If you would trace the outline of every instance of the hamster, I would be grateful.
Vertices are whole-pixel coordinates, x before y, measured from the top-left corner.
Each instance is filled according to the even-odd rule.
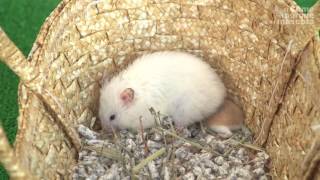
[[[226,90],[222,81],[211,66],[195,56],[187,53],[171,51],[162,51],[144,55],[138,58],[130,65],[118,75],[110,79],[110,81],[105,81],[100,90],[99,116],[103,130],[118,129],[132,129],[137,130],[141,128],[149,128],[155,125],[155,120],[149,109],[151,108],[169,117],[175,126],[181,128],[208,118],[217,111],[224,101],[226,94]]]
[[[207,121],[208,128],[216,132],[221,136],[225,138],[232,136],[232,131],[235,130],[239,129],[243,126],[244,120],[245,118],[244,113],[240,107],[233,102],[227,98],[217,112],[212,115]]]

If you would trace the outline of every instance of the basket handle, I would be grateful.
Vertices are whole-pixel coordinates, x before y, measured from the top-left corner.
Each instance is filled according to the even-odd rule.
[[[0,60],[2,61],[9,66],[11,70],[12,70],[19,76],[22,81],[28,81],[34,78],[34,68],[32,67],[30,62],[26,60],[26,59],[22,53],[18,48],[9,38],[2,29],[0,26]]]
[[[1,162],[9,174],[10,175],[10,179],[17,180],[34,179],[36,178],[32,177],[30,173],[26,173],[28,172],[24,169],[22,167],[18,162],[13,150],[8,141],[4,132],[3,128],[0,125],[0,164]]]

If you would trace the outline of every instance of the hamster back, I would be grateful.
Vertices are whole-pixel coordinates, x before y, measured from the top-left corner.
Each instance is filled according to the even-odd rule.
[[[171,117],[174,122],[177,126],[186,126],[192,123],[203,120],[215,112],[222,103],[226,94],[224,85],[213,69],[206,63],[197,57],[187,53],[179,52],[158,52],[146,55],[137,59],[124,71],[104,84],[101,90],[100,105],[99,115],[104,127],[129,128],[135,129],[139,128],[141,123],[145,129],[155,125],[154,118],[149,111],[151,107],[163,114]]]

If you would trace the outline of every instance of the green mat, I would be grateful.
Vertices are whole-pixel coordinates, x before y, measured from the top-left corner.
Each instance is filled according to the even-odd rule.
[[[27,57],[42,23],[59,2],[59,0],[0,0],[0,25]],[[18,115],[17,96],[18,77],[3,64],[0,62],[0,124],[2,123],[8,136],[10,142],[13,143],[15,138],[17,126],[16,119]],[[302,7],[310,7],[318,0],[295,0]],[[9,179],[3,168],[0,167],[0,180],[5,180]]]
[[[22,51],[27,56],[30,50],[40,28],[45,19],[60,1],[58,0],[0,0],[0,25],[8,35]],[[17,97],[18,77],[2,63],[0,63],[0,122],[3,125],[9,139],[10,143],[13,143],[16,135],[17,123],[16,119],[18,115]],[[0,180],[7,180],[9,179],[3,168],[0,167]]]

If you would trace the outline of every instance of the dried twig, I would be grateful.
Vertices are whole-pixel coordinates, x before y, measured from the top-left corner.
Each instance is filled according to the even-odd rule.
[[[139,120],[140,122],[140,127],[141,135],[144,145],[144,150],[145,154],[148,154],[149,150],[146,140],[144,136],[144,130],[141,118],[141,116]]]
[[[85,146],[82,148],[88,150],[92,151],[99,152],[100,155],[111,159],[119,161],[123,161],[124,157],[118,152],[114,149],[108,148],[103,147],[105,148],[101,149],[101,147],[89,146]]]
[[[246,148],[248,148],[252,150],[263,152],[264,150],[261,148],[252,144],[242,142],[231,139],[230,141],[231,141],[236,144],[242,146]]]
[[[212,150],[211,148],[205,147],[200,144],[195,142],[182,137],[174,133],[160,127],[155,127],[157,128],[153,128],[159,132],[164,132],[169,135],[176,138],[181,140],[199,149],[204,150],[208,152],[210,152],[214,154],[215,155],[220,155],[220,154]]]
[[[151,161],[159,157],[165,153],[166,151],[166,149],[165,148],[161,148],[161,149],[157,151],[140,162],[139,164],[132,168],[132,173],[135,174],[136,174],[145,166]]]
[[[202,133],[206,133],[206,129],[204,123],[203,125],[203,121],[200,121],[200,128]]]

